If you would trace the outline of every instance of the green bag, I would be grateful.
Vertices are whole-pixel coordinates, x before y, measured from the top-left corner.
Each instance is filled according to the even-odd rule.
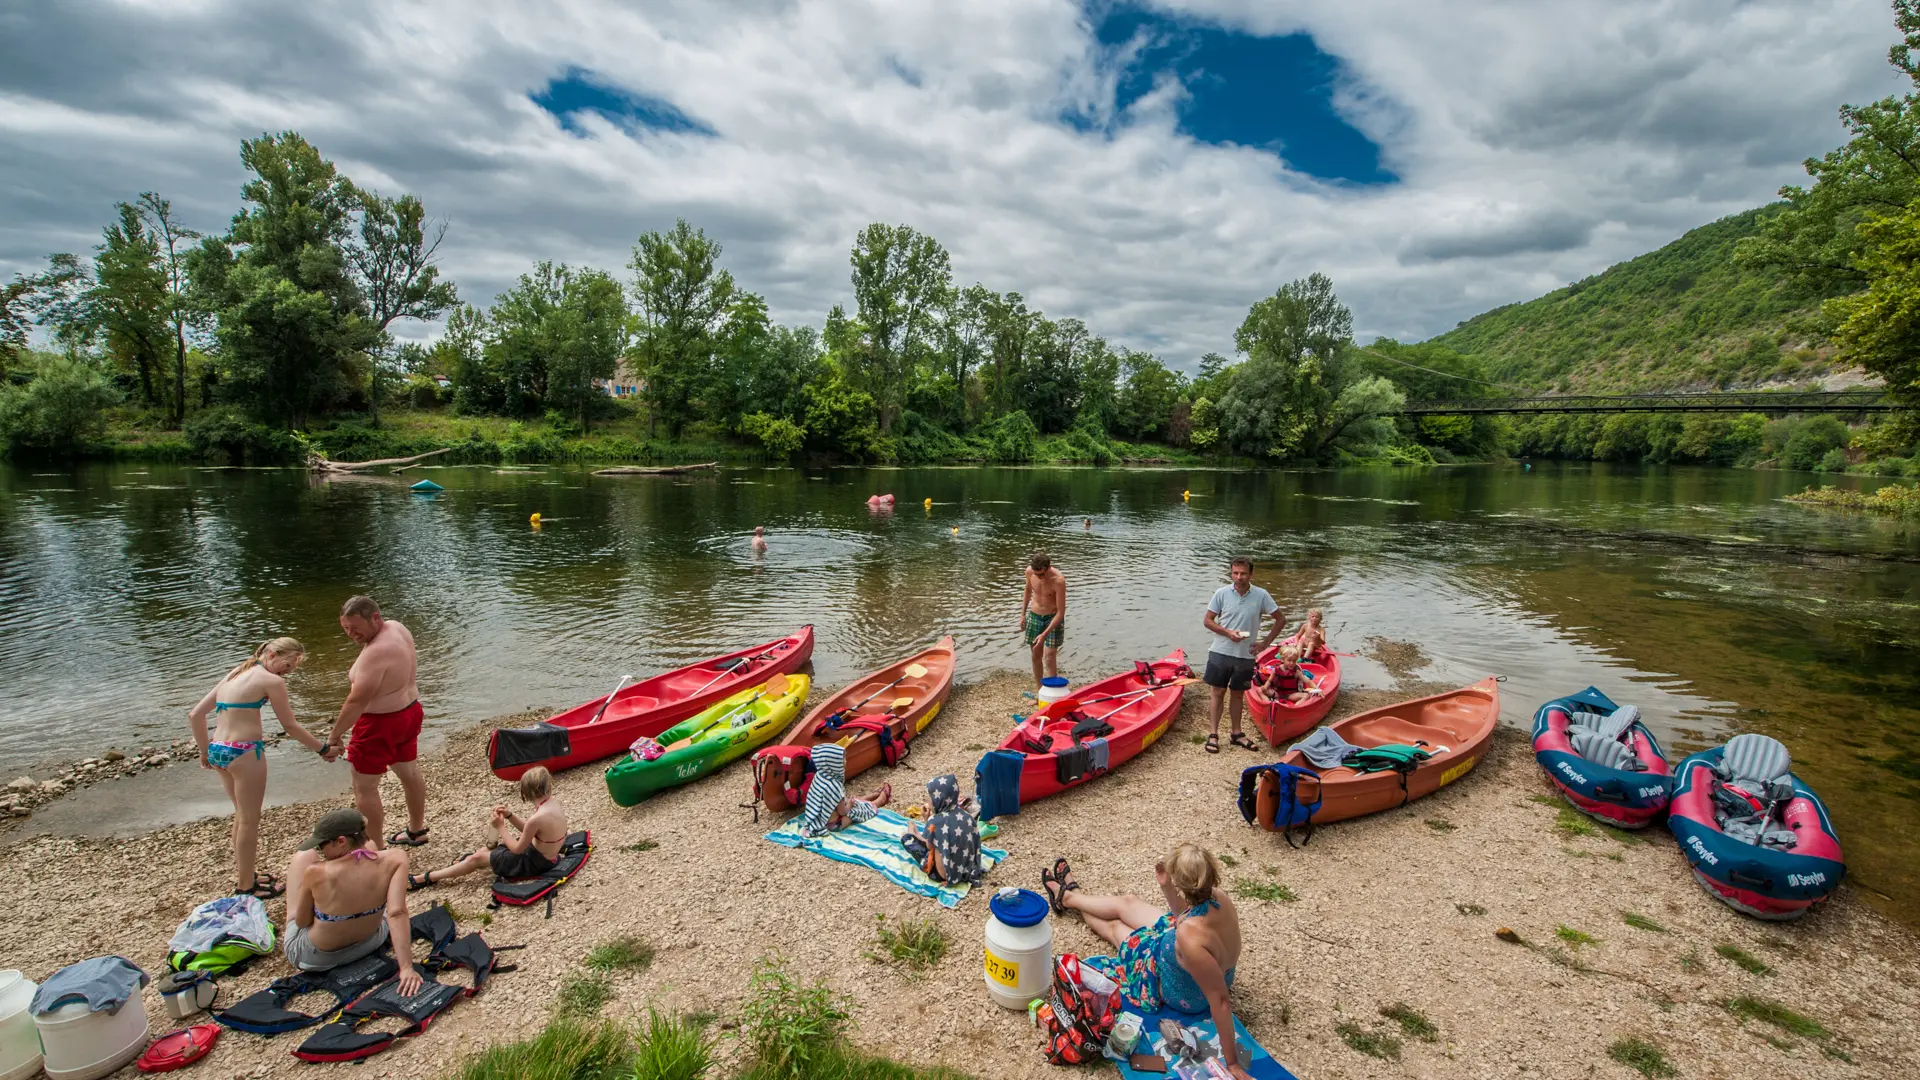
[[[167,960],[169,968],[174,971],[196,970],[215,975],[222,974],[241,968],[259,956],[271,954],[275,946],[274,930],[269,922],[267,930],[267,940],[262,948],[254,943],[236,938],[229,938],[204,951],[198,952],[178,951],[170,953]]]

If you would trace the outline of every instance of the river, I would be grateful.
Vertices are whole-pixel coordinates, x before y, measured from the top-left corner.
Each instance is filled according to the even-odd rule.
[[[816,677],[827,687],[950,632],[960,641],[961,677],[1027,664],[1016,635],[1023,561],[1035,547],[1050,551],[1071,586],[1063,673],[1089,679],[1178,646],[1203,654],[1202,606],[1236,552],[1257,560],[1256,578],[1295,616],[1322,605],[1337,649],[1367,653],[1369,638],[1418,646],[1420,682],[1458,684],[1503,674],[1503,721],[1524,728],[1537,702],[1591,685],[1641,707],[1674,758],[1747,729],[1784,739],[1802,776],[1829,802],[1856,886],[1910,924],[1920,920],[1920,622],[1920,528],[1886,519],[1815,512],[1779,500],[1818,478],[1803,474],[1706,468],[1544,463],[1440,468],[1262,472],[1079,469],[729,470],[693,476],[609,478],[575,467],[415,469],[447,490],[423,496],[390,479],[317,480],[300,471],[129,464],[0,468],[0,777],[35,765],[183,738],[185,709],[260,640],[290,633],[311,649],[291,684],[299,716],[318,720],[339,706],[353,650],[334,620],[346,595],[368,591],[416,633],[429,727],[590,698],[628,674],[643,675],[814,624]],[[224,811],[216,784],[184,789],[172,769],[89,788],[36,813],[36,828],[118,830]],[[326,768],[289,744],[275,750],[275,789],[286,798],[346,787],[342,767]],[[1347,685],[1391,687],[1395,677],[1365,656],[1347,661]],[[870,513],[865,497],[890,490],[900,497],[892,514]],[[767,527],[770,551],[757,561],[745,539],[755,524]]]

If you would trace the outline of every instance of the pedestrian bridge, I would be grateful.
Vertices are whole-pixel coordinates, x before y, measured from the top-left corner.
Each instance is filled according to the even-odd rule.
[[[1397,414],[1411,417],[1428,416],[1500,414],[1689,413],[1756,413],[1774,415],[1797,413],[1828,413],[1851,414],[1888,412],[1907,408],[1878,388],[1832,391],[1754,391],[1596,395],[1551,395],[1490,397],[1460,400],[1409,401]]]

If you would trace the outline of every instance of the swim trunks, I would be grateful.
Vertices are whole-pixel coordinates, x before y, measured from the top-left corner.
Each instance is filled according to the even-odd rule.
[[[1054,615],[1028,611],[1025,617],[1024,640],[1029,646],[1045,631],[1049,623],[1054,621]],[[1046,634],[1045,648],[1059,648],[1063,642],[1064,632],[1064,618],[1062,617],[1050,633]]]
[[[355,772],[368,775],[382,775],[392,764],[410,762],[417,758],[417,738],[421,730],[424,712],[417,700],[400,710],[389,713],[365,713],[355,722],[345,756]]]
[[[538,877],[544,874],[557,864],[530,845],[525,851],[516,853],[503,844],[492,848],[489,854],[490,867],[497,877],[511,880]]]

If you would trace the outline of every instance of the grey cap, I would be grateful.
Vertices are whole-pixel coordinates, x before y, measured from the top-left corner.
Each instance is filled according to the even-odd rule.
[[[315,825],[309,838],[298,846],[300,850],[316,849],[336,839],[363,834],[366,828],[366,819],[357,809],[346,808],[330,811],[323,815]]]

